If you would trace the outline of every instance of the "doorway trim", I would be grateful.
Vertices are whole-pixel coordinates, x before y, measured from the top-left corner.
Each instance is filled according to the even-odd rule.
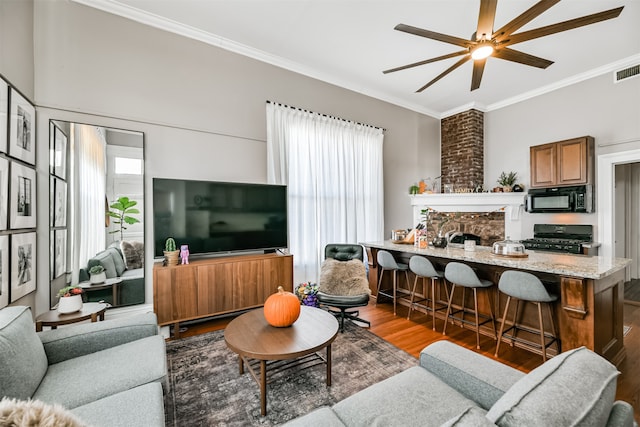
[[[615,172],[615,165],[640,162],[640,149],[607,154],[598,155],[597,168],[598,172],[597,187],[598,234],[601,245],[599,255],[608,258],[613,257],[614,251],[614,233],[615,203],[614,194]]]

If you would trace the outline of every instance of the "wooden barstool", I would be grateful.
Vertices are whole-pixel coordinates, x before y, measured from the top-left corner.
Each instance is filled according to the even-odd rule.
[[[471,267],[465,264],[457,262],[449,262],[445,268],[445,277],[452,285],[451,292],[449,298],[443,331],[443,335],[446,335],[446,329],[449,317],[451,317],[455,325],[455,320],[460,320],[462,328],[466,324],[474,324],[476,333],[477,349],[480,349],[479,327],[490,321],[492,324],[494,335],[497,339],[492,299],[490,293],[490,288],[495,285],[491,281],[479,278]],[[478,313],[478,307],[477,290],[482,289],[486,290],[490,309],[490,316]],[[463,286],[463,292],[461,308],[452,312],[451,309],[456,287]],[[465,307],[465,291],[467,287],[473,289],[474,301],[474,309],[470,310]],[[466,313],[474,314],[475,322],[468,321],[464,317]],[[486,319],[481,324],[478,317],[482,317]],[[462,312],[461,317],[456,317],[455,314]]]
[[[561,352],[560,343],[555,331],[554,320],[551,305],[557,300],[557,296],[550,294],[538,277],[530,273],[519,271],[510,270],[502,273],[498,285],[499,291],[507,295],[507,299],[498,337],[495,354],[497,358],[502,336],[505,335],[511,339],[511,346],[517,341],[530,349],[541,350],[543,362],[547,360],[546,349],[555,342],[558,354]],[[532,303],[537,306],[539,323],[539,330],[535,330],[517,324],[517,319],[520,301]],[[539,334],[540,340],[539,344],[523,339],[517,339],[517,330],[524,330],[531,333]],[[505,331],[504,329],[511,299],[516,298],[516,308],[511,326]],[[551,333],[545,333],[541,304],[546,305],[549,313]],[[512,335],[507,333],[513,329]]]
[[[376,303],[377,304],[379,295],[382,295],[391,298],[393,301],[394,315],[396,315],[397,297],[398,288],[397,283],[397,271],[404,271],[406,279],[407,287],[409,286],[408,271],[408,264],[398,263],[390,252],[381,249],[377,254],[377,262],[380,269],[380,274],[378,284]],[[393,275],[392,282],[392,290],[382,290],[381,285],[383,277],[385,271],[391,271]],[[410,291],[406,290],[407,294]]]
[[[431,312],[433,319],[433,330],[436,331],[436,319],[435,314],[437,310],[447,309],[447,305],[442,305],[436,310],[436,285],[444,279],[444,272],[436,270],[431,262],[426,257],[416,255],[411,257],[409,264],[409,269],[416,275],[411,293],[409,311],[407,317],[409,321],[411,312],[420,302],[430,302],[430,306],[426,304],[422,306],[427,310]],[[423,289],[422,294],[423,298],[415,301],[417,284],[419,279],[422,279]],[[430,279],[431,283],[431,298],[428,297],[428,292],[425,286],[425,279]],[[445,285],[445,290],[447,293],[447,302],[448,300],[448,290]]]

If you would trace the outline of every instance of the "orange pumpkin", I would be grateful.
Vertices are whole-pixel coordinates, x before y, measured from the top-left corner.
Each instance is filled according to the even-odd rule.
[[[293,324],[299,316],[300,312],[300,300],[292,293],[284,290],[282,286],[278,286],[278,292],[269,296],[265,302],[264,307],[264,314],[265,318],[269,324],[275,327],[287,327]]]

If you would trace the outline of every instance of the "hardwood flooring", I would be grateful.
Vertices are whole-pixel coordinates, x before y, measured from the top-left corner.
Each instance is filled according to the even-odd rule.
[[[375,305],[371,303],[366,307],[361,308],[360,316],[371,321],[370,331],[416,357],[425,346],[438,340],[447,339],[494,359],[495,341],[489,337],[481,335],[480,350],[475,349],[475,333],[470,329],[463,329],[458,326],[448,325],[447,336],[442,336],[443,320],[436,320],[436,331],[432,331],[432,318],[420,312],[412,312],[411,320],[407,320],[407,307],[398,306],[398,316],[394,316],[391,304],[383,304]],[[633,404],[636,423],[640,423],[640,305],[624,304],[624,324],[632,327],[623,341],[628,355],[618,368],[621,372],[618,381],[616,398]],[[541,364],[542,360],[540,356],[518,348],[513,348],[503,342],[497,360],[524,372],[528,372]],[[191,325],[180,335],[184,337],[224,328],[232,317],[214,319]]]

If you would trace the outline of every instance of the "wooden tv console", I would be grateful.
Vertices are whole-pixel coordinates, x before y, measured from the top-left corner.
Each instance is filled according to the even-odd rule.
[[[188,321],[241,311],[262,306],[268,296],[276,292],[279,285],[291,292],[293,288],[293,255],[258,254],[256,255],[244,255],[194,260],[187,265],[167,266],[156,264],[153,269],[153,302],[159,325],[174,325],[174,338],[179,338],[180,322]]]

